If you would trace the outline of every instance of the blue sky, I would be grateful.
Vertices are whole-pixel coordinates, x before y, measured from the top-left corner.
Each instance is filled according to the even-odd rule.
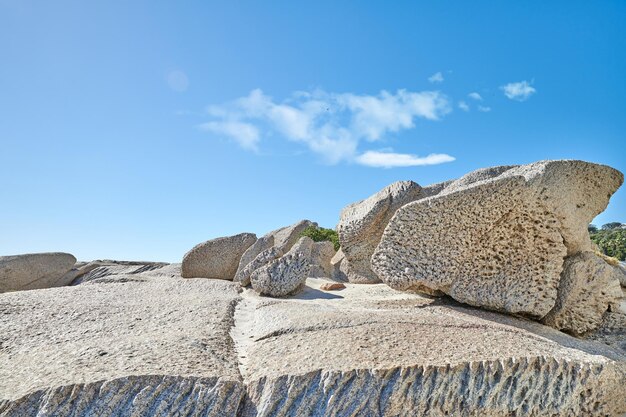
[[[249,230],[259,234],[306,217],[333,228],[344,205],[366,197],[393,181],[411,179],[423,185],[457,177],[478,167],[526,163],[544,159],[574,158],[607,164],[626,172],[626,24],[626,1],[481,2],[449,1],[411,2],[290,2],[58,1],[0,0],[0,255],[44,251],[68,251],[85,260],[106,258],[178,261],[196,242]],[[621,188],[596,222],[625,221],[626,191]]]

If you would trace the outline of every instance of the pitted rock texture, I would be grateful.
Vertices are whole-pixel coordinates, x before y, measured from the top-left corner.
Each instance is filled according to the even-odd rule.
[[[234,281],[240,281],[237,276],[240,276],[242,272],[259,254],[273,247],[274,245],[274,236],[270,234],[260,238],[244,252],[239,262],[238,268],[235,276]]]
[[[622,174],[610,167],[578,161],[543,161],[516,167],[501,167],[496,171],[470,176],[469,185],[457,187],[452,183],[435,196],[409,203],[398,210],[388,225],[372,258],[372,269],[391,287],[406,291],[443,292],[464,303],[496,310],[542,318],[555,306],[564,257],[591,248],[586,225],[608,204],[610,197],[624,180]]]
[[[626,410],[626,371],[622,353],[600,344],[578,340],[541,324],[500,314],[467,308],[445,300],[434,301],[417,295],[396,292],[382,285],[364,285],[345,284],[347,288],[336,294],[318,294],[317,289],[325,281],[309,279],[303,292],[292,298],[268,301],[246,290],[243,297],[255,305],[249,324],[246,349],[247,365],[243,375],[248,394],[241,416],[486,416],[619,415]]]
[[[331,277],[332,272],[331,267],[331,260],[336,252],[333,243],[329,241],[323,241],[319,242],[315,242],[312,247],[311,254],[311,270],[309,276],[312,277]]]
[[[252,288],[260,294],[267,295],[274,297],[281,297],[296,293],[300,290],[309,275],[311,264],[311,252],[314,242],[308,237],[301,237],[286,254],[281,257],[270,262],[252,273],[250,279]]]
[[[557,299],[554,307],[543,320],[544,323],[558,329],[577,334],[586,333],[598,327],[610,304],[616,303],[622,296],[622,291],[615,271],[616,267],[612,266],[592,252],[582,252],[576,255],[568,257],[565,261]]]
[[[370,268],[370,259],[376,248],[387,224],[397,209],[410,202],[420,198],[421,187],[413,181],[400,181],[391,184],[369,198],[347,206],[342,210],[340,220],[337,226],[341,247],[346,259],[344,268],[344,272],[349,282],[358,283],[377,283],[381,280]]]
[[[245,251],[256,242],[256,235],[249,233],[242,233],[237,235],[209,240],[194,247],[184,256],[182,263],[182,276],[186,278],[208,278],[229,280],[233,280],[238,268],[240,260]]]
[[[19,291],[63,286],[68,285],[72,282],[73,277],[66,274],[73,268],[76,262],[76,258],[72,255],[67,253],[38,253],[36,254],[28,254],[9,256],[0,256],[0,293],[12,291]]]
[[[312,226],[317,226],[317,223],[306,220],[302,220],[294,224],[278,229],[268,233],[259,239],[242,255],[234,280],[241,283],[242,287],[250,284],[249,278],[252,272],[265,265],[257,261],[254,265],[250,265],[262,252],[266,253],[264,256],[267,260],[266,263],[274,258],[269,259],[267,249],[275,248],[274,253],[280,253],[281,256],[289,251],[298,240],[305,229]]]
[[[263,251],[256,256],[253,261],[249,262],[241,271],[238,271],[234,279],[234,281],[239,283],[242,286],[246,286],[250,285],[250,278],[253,272],[268,264],[270,262],[274,260],[279,258],[284,255],[283,251],[277,247],[271,247]]]
[[[229,332],[233,324],[232,315],[238,298],[237,285],[224,281],[159,277],[151,277],[145,281],[110,284],[93,284],[24,292],[7,293],[0,296],[0,416],[52,416],[133,415],[234,416],[245,391],[237,366],[238,362]]]

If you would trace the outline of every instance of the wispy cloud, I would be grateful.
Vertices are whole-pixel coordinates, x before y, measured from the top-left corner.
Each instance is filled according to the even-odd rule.
[[[247,150],[257,150],[263,134],[276,134],[288,140],[305,144],[310,150],[320,155],[329,163],[344,161],[368,161],[367,152],[359,155],[358,148],[360,142],[376,142],[384,139],[390,134],[414,128],[416,119],[439,120],[451,111],[450,100],[438,91],[413,92],[399,89],[395,94],[383,91],[376,95],[360,95],[352,93],[329,93],[319,90],[311,92],[296,92],[286,100],[276,101],[257,88],[245,96],[221,105],[208,107],[207,111],[212,120],[199,126],[201,129],[230,138]],[[407,155],[413,166],[426,159]],[[384,166],[371,163],[367,166]],[[399,156],[404,154],[389,154]]]
[[[468,94],[468,97],[478,101],[482,101],[483,99],[481,95],[479,93],[475,92],[472,92]]]
[[[499,88],[503,91],[506,97],[513,100],[520,101],[524,101],[528,99],[532,95],[537,91],[529,82],[524,80],[519,82],[509,83]]]
[[[468,112],[470,109],[468,104],[464,101],[459,101],[458,104],[459,109],[464,110],[462,111]]]
[[[491,107],[487,106],[478,105],[478,111],[483,112],[489,112],[491,111]]]
[[[431,154],[425,157],[420,157],[416,155],[398,153],[383,151],[368,151],[355,158],[356,162],[362,165],[373,167],[385,168],[402,167],[433,165],[454,161],[455,158],[446,154]]]
[[[437,84],[442,83],[444,80],[443,74],[441,72],[437,72],[428,78],[428,80],[430,83]]]

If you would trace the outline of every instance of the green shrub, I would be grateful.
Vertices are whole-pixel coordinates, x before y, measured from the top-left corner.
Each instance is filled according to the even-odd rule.
[[[604,229],[590,234],[590,236],[592,241],[597,244],[600,249],[605,255],[616,258],[622,261],[626,260],[626,229]]]
[[[332,242],[335,250],[339,250],[340,246],[338,234],[335,230],[319,227],[311,226],[302,231],[301,236],[306,236],[310,238],[315,242],[328,241]]]

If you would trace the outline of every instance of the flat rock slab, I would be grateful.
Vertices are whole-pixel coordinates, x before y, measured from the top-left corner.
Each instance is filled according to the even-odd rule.
[[[234,415],[244,392],[238,369],[236,354],[228,335],[232,322],[232,315],[238,295],[236,284],[218,280],[157,278],[144,281],[116,282],[4,294],[0,296],[0,416],[57,415],[70,416],[109,415]]]
[[[0,294],[0,416],[326,416],[403,416],[618,415],[626,411],[625,353],[600,343],[578,340],[535,322],[461,306],[453,301],[399,292],[384,285],[348,285],[340,292],[330,293],[319,290],[325,279],[308,279],[304,290],[295,297],[278,300],[257,295],[252,289],[237,293],[238,284],[220,280],[185,279],[155,270],[137,274],[108,275],[107,280],[69,287]]]
[[[581,341],[537,323],[462,306],[451,301],[438,301],[412,294],[401,294],[383,285],[362,286],[350,284],[341,293],[329,294],[318,290],[325,281],[309,279],[306,290],[296,297],[284,300],[268,300],[247,291],[235,314],[245,316],[242,334],[235,338],[240,352],[247,358],[242,372],[249,394],[244,412],[245,416],[323,416],[327,415],[350,416],[468,415],[495,416],[522,415],[611,415],[626,411],[626,381],[621,354],[603,345]]]

